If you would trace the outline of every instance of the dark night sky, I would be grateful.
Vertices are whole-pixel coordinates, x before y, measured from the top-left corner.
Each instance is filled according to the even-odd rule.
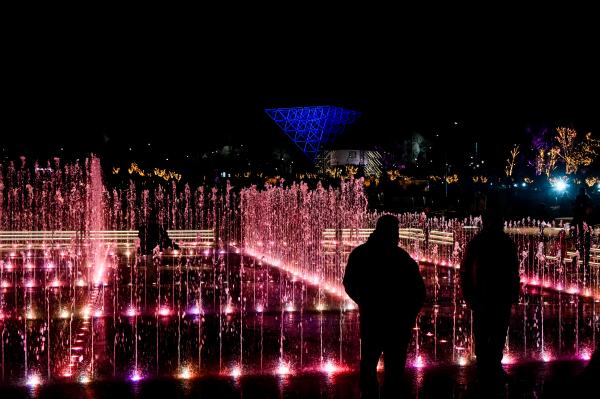
[[[99,151],[117,147],[142,146],[150,142],[160,152],[176,154],[181,151],[201,151],[205,148],[234,142],[263,147],[288,144],[263,111],[265,107],[331,104],[363,111],[360,122],[348,129],[342,143],[357,147],[392,141],[414,130],[428,132],[439,130],[456,136],[457,143],[478,140],[494,152],[496,144],[519,140],[527,126],[554,126],[559,123],[569,123],[582,130],[600,131],[597,69],[590,61],[589,48],[577,53],[570,43],[549,42],[542,46],[536,42],[527,42],[519,49],[501,42],[467,43],[457,37],[416,40],[396,40],[394,35],[365,35],[360,31],[349,35],[335,30],[326,41],[321,34],[285,36],[267,29],[256,34],[210,31],[211,35],[197,40],[179,40],[177,36],[144,35],[140,33],[126,38],[98,35],[88,39],[67,32],[61,41],[39,37],[11,53],[9,73],[4,74],[2,95],[5,105],[0,123],[3,145],[12,153],[52,154],[62,146],[73,152]],[[460,122],[459,129],[447,129],[454,121]]]

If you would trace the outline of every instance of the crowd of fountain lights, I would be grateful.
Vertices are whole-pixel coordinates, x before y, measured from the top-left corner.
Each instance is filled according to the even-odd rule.
[[[272,372],[283,377],[299,372],[315,369],[330,375],[357,368],[359,342],[355,304],[345,295],[341,281],[349,251],[366,240],[380,214],[369,211],[360,180],[341,182],[339,188],[309,187],[305,184],[235,190],[230,187],[192,187],[173,183],[148,189],[131,182],[125,189],[104,186],[99,159],[93,157],[81,163],[63,165],[57,160],[47,168],[8,164],[0,169],[0,322],[2,338],[2,379],[22,381],[33,388],[51,379],[76,380],[85,385],[97,378],[126,377],[133,383],[166,372],[185,381],[214,371],[236,379],[248,373]],[[503,364],[534,358],[545,362],[566,357],[589,359],[598,331],[597,304],[600,300],[598,234],[590,229],[593,250],[583,255],[565,227],[527,219],[507,222],[506,229],[519,248],[522,294],[510,327]],[[479,229],[480,219],[430,218],[414,213],[398,215],[401,225],[401,245],[420,263],[428,289],[427,303],[415,325],[409,362],[415,369],[448,362],[464,367],[473,361],[471,315],[460,295],[457,274],[464,245]],[[181,248],[144,257],[137,252],[137,229],[152,209],[158,210],[158,217]],[[304,329],[320,336],[313,361],[303,360]],[[274,328],[280,330],[276,353],[270,354],[263,344],[263,328]],[[302,349],[297,353],[284,342],[298,338]],[[155,357],[142,359],[155,338]],[[324,328],[328,320],[335,320],[339,330]],[[238,344],[227,354],[226,337]],[[169,353],[159,351],[163,345]]]

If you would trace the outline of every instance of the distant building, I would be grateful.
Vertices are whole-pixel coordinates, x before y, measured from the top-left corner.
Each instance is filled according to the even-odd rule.
[[[379,152],[367,150],[357,150],[345,149],[343,150],[338,150],[328,151],[325,155],[325,162],[328,167],[334,167],[350,165],[358,166],[363,168],[365,177],[373,175],[379,177],[381,174],[381,156]]]

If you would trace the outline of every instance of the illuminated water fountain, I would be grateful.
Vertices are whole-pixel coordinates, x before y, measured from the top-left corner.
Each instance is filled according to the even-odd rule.
[[[1,371],[3,381],[36,385],[49,380],[87,381],[114,378],[136,381],[161,375],[187,379],[214,373],[230,375],[234,380],[253,373],[275,373],[281,376],[308,371],[330,374],[355,369],[359,359],[358,315],[354,305],[344,294],[341,281],[349,250],[367,239],[379,215],[369,212],[360,180],[344,182],[337,189],[299,185],[235,190],[230,187],[193,187],[172,182],[143,187],[133,180],[124,188],[109,188],[102,180],[100,161],[93,157],[82,163],[63,165],[56,159],[45,167],[8,164],[0,173],[0,294]],[[519,246],[523,282],[527,285],[511,323],[506,360],[549,360],[571,356],[588,357],[597,334],[598,254],[592,251],[589,262],[584,263],[560,228],[526,220],[507,224],[507,229]],[[464,220],[428,219],[418,214],[401,214],[401,244],[421,263],[428,289],[428,302],[415,327],[410,356],[415,367],[423,367],[438,363],[468,364],[472,359],[471,317],[461,298],[456,272],[465,243],[479,230],[478,218]],[[153,213],[180,249],[164,249],[145,256],[139,253],[138,227],[147,223]]]

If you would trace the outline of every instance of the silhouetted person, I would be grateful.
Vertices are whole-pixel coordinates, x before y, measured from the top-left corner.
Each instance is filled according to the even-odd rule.
[[[585,187],[581,187],[578,195],[575,200],[573,212],[573,225],[575,229],[575,238],[577,241],[577,248],[581,259],[583,259],[586,266],[589,262],[589,253],[591,242],[591,235],[589,231],[587,231],[587,225],[589,225],[592,208],[592,202],[587,192]]]
[[[592,206],[592,202],[590,197],[587,193],[586,187],[581,187],[575,201],[573,213],[573,224],[577,225],[585,223],[589,223],[589,217],[591,213]]]
[[[483,216],[483,230],[468,243],[462,263],[460,273],[461,282],[464,299],[473,311],[473,330],[475,341],[475,350],[478,373],[483,380],[502,380],[505,376],[501,363],[511,312],[512,304],[518,301],[520,287],[519,264],[517,249],[513,241],[503,230],[503,219],[499,208],[488,202],[488,207]]]
[[[166,230],[159,223],[157,214],[155,212],[151,212],[146,223],[140,225],[138,236],[140,240],[140,250],[142,255],[148,255],[153,253],[154,248],[159,247],[161,251],[167,248],[179,249],[179,246],[170,239]]]
[[[355,248],[349,257],[343,281],[346,293],[359,305],[361,344],[360,379],[361,394],[364,398],[377,397],[378,388],[377,375],[377,364],[383,352],[385,369],[384,382],[384,390],[392,395],[398,390],[404,371],[408,346],[411,336],[412,327],[425,299],[425,287],[417,264],[408,253],[399,247],[399,221],[395,216],[385,215],[378,219],[376,228],[366,243]]]

